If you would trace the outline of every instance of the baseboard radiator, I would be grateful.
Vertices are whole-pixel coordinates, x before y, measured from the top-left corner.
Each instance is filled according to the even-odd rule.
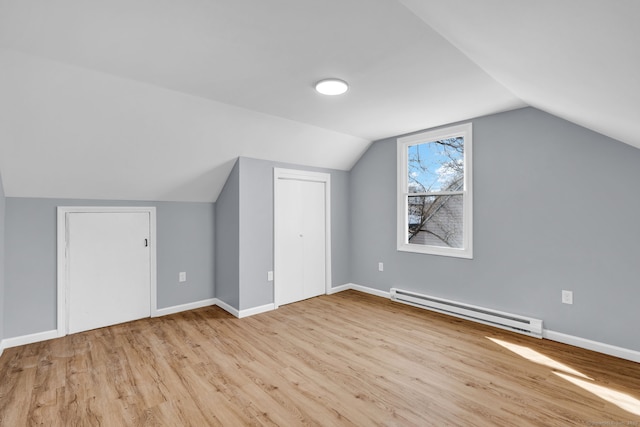
[[[476,306],[430,296],[396,288],[391,288],[390,293],[391,300],[453,316],[489,325],[535,337],[542,338],[542,320],[535,319]]]

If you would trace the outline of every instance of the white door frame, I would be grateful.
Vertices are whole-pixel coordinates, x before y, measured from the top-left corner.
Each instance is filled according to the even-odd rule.
[[[150,298],[150,311],[151,317],[157,316],[157,287],[156,264],[156,207],[129,207],[83,206],[79,207],[75,206],[59,206],[57,209],[57,329],[58,337],[66,336],[68,332],[67,299],[69,285],[68,276],[69,267],[66,254],[68,236],[67,223],[67,213],[148,213],[150,220]]]
[[[329,293],[331,289],[331,195],[330,174],[326,173],[280,168],[274,168],[273,198],[274,232],[273,250],[274,258],[274,281],[273,292],[274,308],[278,309],[278,300],[276,297],[278,294],[278,273],[276,269],[276,238],[279,224],[277,220],[276,203],[278,199],[278,180],[295,180],[304,181],[321,182],[325,184],[325,294]]]

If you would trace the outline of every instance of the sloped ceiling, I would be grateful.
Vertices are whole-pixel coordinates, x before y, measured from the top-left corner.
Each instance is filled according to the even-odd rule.
[[[520,107],[532,105],[639,147],[636,116],[638,111],[637,55],[633,51],[625,53],[638,39],[628,16],[638,8],[631,2],[615,2],[616,9],[604,7],[611,2],[571,1],[555,2],[388,0],[247,0],[243,1],[219,0],[115,0],[96,2],[77,0],[0,0],[0,166],[7,196],[146,200],[215,201],[236,156],[247,156],[348,171],[372,140]],[[345,96],[333,98],[315,94],[312,84],[323,77],[341,77],[352,85]],[[630,28],[616,28],[622,22]]]
[[[640,148],[640,24],[640,0],[547,0],[525,1],[499,0],[400,0],[427,24],[437,31],[476,64],[512,93],[530,105],[590,129]]]

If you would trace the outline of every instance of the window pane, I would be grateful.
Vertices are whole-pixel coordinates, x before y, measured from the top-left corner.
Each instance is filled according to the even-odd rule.
[[[408,243],[413,244],[458,248],[463,248],[463,195],[448,195],[446,196],[408,196]]]
[[[435,192],[442,191],[456,191],[461,190],[464,182],[464,137],[457,137],[408,146],[408,185],[409,193]]]

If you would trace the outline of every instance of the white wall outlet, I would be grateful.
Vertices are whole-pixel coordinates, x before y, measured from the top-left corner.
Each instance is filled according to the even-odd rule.
[[[267,280],[270,282],[274,280],[273,271],[268,271],[267,274]]]
[[[180,272],[179,275],[179,282],[186,282],[187,278],[186,280],[186,272]]]
[[[384,271],[384,267],[383,262],[379,262],[378,265],[378,271],[380,272]]]
[[[562,290],[562,303],[567,304],[573,304],[573,292],[571,291],[566,290]]]

